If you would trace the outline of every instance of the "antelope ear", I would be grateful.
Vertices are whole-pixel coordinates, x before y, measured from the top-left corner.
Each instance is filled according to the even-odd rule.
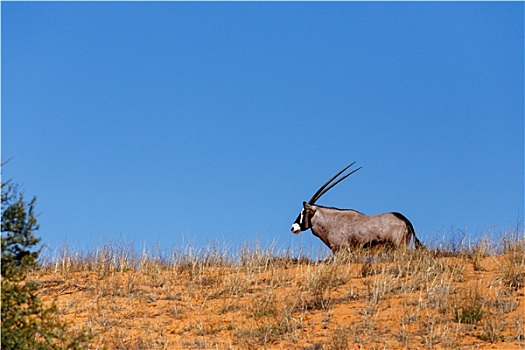
[[[303,202],[303,205],[304,211],[305,209],[307,213],[312,214],[315,212],[315,211],[312,205],[308,204],[307,202]]]

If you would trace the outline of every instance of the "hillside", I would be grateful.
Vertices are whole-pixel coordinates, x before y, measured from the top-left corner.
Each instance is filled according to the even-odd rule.
[[[401,349],[516,349],[525,347],[524,323],[525,245],[523,239],[503,239],[494,246],[482,242],[471,248],[430,249],[423,251],[362,251],[316,262],[306,258],[293,258],[285,254],[277,254],[271,249],[245,248],[233,255],[216,247],[196,251],[192,249],[172,253],[168,256],[138,256],[129,248],[106,246],[87,254],[75,254],[65,250],[61,257],[32,276],[41,282],[43,299],[48,302],[56,298],[61,317],[77,328],[93,332],[90,349]]]

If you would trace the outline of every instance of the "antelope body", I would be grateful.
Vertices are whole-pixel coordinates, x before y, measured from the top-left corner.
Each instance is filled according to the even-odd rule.
[[[296,234],[309,229],[327,245],[334,253],[342,249],[348,249],[378,244],[387,244],[395,247],[408,246],[412,236],[416,249],[424,246],[417,238],[413,226],[407,218],[401,214],[395,212],[369,216],[354,210],[332,208],[315,205],[315,203],[324,193],[361,168],[355,170],[333,182],[342,173],[355,163],[354,162],[342,170],[324,184],[314,195],[309,202],[303,202],[303,209],[290,229]]]

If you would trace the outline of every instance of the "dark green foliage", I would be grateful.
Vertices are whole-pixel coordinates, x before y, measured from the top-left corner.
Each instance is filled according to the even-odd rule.
[[[2,255],[1,259],[2,267],[2,278],[15,282],[24,280],[28,270],[36,268],[39,251],[33,251],[40,240],[34,236],[34,232],[39,229],[34,213],[34,209],[36,198],[33,198],[30,203],[26,205],[23,196],[17,192],[16,188],[10,183],[2,184],[2,195],[1,199],[2,211],[1,228],[2,236],[1,247]]]
[[[471,305],[462,309],[455,309],[454,312],[455,321],[460,323],[469,324],[475,324],[481,320],[484,313],[480,305]]]
[[[36,247],[40,240],[34,233],[39,228],[34,213],[36,198],[27,203],[14,185],[8,182],[1,185],[1,232],[2,236],[1,245],[1,318],[2,322],[1,349],[80,349],[88,337],[82,333],[73,334],[67,330],[67,325],[59,320],[57,316],[58,309],[54,303],[49,307],[43,305],[38,295],[39,286],[37,282],[28,280],[28,273],[33,270],[39,268],[38,258],[40,250]]]

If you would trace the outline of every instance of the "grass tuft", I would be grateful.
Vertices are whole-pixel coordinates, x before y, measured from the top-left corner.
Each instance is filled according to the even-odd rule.
[[[434,245],[425,250],[362,249],[339,253],[335,256],[318,261],[309,258],[310,254],[295,255],[288,250],[278,250],[274,244],[264,248],[258,243],[247,244],[236,251],[222,245],[212,245],[198,249],[190,246],[165,252],[159,249],[138,253],[133,245],[109,243],[91,252],[78,252],[66,246],[39,271],[34,272],[35,278],[41,283],[44,302],[56,300],[62,320],[71,322],[79,329],[89,329],[94,336],[89,348],[208,349],[260,349],[269,348],[304,349],[352,349],[357,342],[362,348],[482,348],[484,343],[497,348],[519,348],[525,346],[523,306],[525,302],[524,292],[525,243],[521,235],[511,234],[496,242],[482,239],[473,244],[465,244],[465,236],[458,242]]]

